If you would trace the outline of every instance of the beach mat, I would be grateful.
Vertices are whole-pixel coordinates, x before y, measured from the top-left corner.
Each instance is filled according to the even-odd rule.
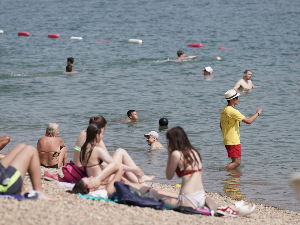
[[[102,201],[113,202],[117,202],[117,200],[111,200],[107,198],[97,197],[92,196],[88,195],[83,195],[79,193],[77,194],[82,198],[83,198],[96,201]]]

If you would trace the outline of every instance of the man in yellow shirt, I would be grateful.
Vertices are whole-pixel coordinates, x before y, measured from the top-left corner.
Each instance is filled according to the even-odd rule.
[[[223,138],[223,142],[228,153],[228,157],[232,158],[232,162],[227,165],[225,169],[226,171],[231,170],[237,167],[241,164],[241,149],[239,129],[239,122],[243,122],[247,124],[251,124],[260,114],[262,111],[262,109],[257,109],[257,111],[251,118],[247,118],[241,114],[238,110],[234,109],[235,106],[238,105],[239,95],[233,88],[225,93],[225,98],[229,104],[223,108],[220,113],[220,127],[222,131]]]

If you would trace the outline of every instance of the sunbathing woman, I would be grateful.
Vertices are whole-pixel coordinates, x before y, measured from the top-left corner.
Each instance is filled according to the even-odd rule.
[[[203,185],[202,182],[202,168],[201,157],[199,153],[191,144],[185,132],[182,127],[178,126],[171,129],[166,133],[166,137],[168,141],[168,158],[166,172],[166,176],[168,180],[172,179],[175,173],[176,173],[178,177],[182,178],[181,188],[178,199],[178,205],[186,206],[194,208],[203,208],[205,201],[210,207],[210,208],[220,214],[229,216],[234,217],[247,215],[253,212],[256,206],[242,206],[244,202],[240,202],[239,204],[226,207],[221,207],[216,208],[216,205],[211,198],[205,198]]]
[[[28,171],[31,181],[34,190],[39,191],[39,195],[42,199],[53,201],[58,201],[49,197],[42,191],[40,177],[40,163],[38,154],[37,149],[32,146],[27,145],[23,144],[19,144],[11,150],[0,162],[0,195],[10,194],[9,195],[23,194],[24,190],[22,187],[23,182],[26,172]]]
[[[106,151],[99,147],[99,143],[101,142],[103,136],[104,128],[102,124],[98,123],[93,123],[88,126],[86,133],[86,139],[81,149],[80,156],[80,162],[86,171],[88,176],[92,176],[96,177],[100,174],[102,170],[101,165],[103,161],[109,164],[113,162],[117,164],[122,164],[123,170],[126,172],[125,175],[128,180],[135,183],[141,183],[153,180],[154,176],[150,177],[145,175],[138,166],[136,166],[126,151],[119,154],[119,153],[115,152],[114,159]]]

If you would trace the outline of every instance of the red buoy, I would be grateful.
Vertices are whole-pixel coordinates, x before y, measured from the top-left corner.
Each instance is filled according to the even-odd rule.
[[[188,46],[191,47],[196,47],[201,48],[204,46],[200,43],[189,43]]]
[[[48,37],[51,38],[59,38],[61,36],[58,34],[48,34]]]
[[[31,35],[27,32],[18,32],[18,36],[29,36]]]

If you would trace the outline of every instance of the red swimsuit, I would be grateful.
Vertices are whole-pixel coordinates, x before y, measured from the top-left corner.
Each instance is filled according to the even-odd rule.
[[[200,171],[201,173],[202,169],[194,170],[182,170],[181,172],[180,168],[177,167],[176,172],[176,173],[179,178],[185,175],[188,175],[193,173],[198,172]]]

